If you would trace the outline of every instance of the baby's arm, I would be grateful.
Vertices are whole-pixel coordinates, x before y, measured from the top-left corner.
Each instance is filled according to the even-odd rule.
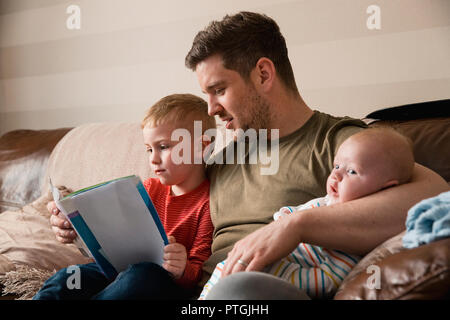
[[[316,207],[326,206],[327,204],[327,197],[322,197],[320,198],[316,198],[309,201],[301,205],[294,207],[289,206],[281,207],[279,211],[275,212],[273,216],[274,220],[277,220],[282,217],[289,215],[294,212],[302,210],[310,209]]]

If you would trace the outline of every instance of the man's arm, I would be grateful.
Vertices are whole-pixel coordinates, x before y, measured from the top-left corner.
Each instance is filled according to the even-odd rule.
[[[223,275],[241,271],[255,271],[262,270],[265,266],[287,256],[301,242],[361,255],[367,254],[379,244],[404,230],[407,212],[413,205],[422,200],[436,195],[449,189],[448,184],[438,175],[429,169],[416,164],[411,182],[381,191],[363,198],[327,207],[321,207],[297,212],[284,219],[280,219],[260,229],[237,242],[228,256]],[[236,263],[239,259],[248,264]]]

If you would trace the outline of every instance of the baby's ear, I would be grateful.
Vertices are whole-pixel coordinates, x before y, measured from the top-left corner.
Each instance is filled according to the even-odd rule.
[[[399,184],[399,181],[397,180],[391,180],[387,182],[383,185],[382,189],[385,189],[390,187],[395,186]]]

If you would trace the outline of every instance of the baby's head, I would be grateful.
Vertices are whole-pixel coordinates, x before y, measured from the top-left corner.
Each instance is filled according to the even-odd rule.
[[[168,185],[179,185],[188,179],[192,179],[204,172],[204,165],[200,159],[202,159],[203,149],[210,142],[202,138],[206,130],[216,128],[215,118],[208,115],[208,104],[201,98],[191,94],[172,94],[161,99],[152,106],[147,112],[141,124],[143,131],[144,143],[149,154],[149,160],[152,170],[163,184]],[[194,121],[201,121],[201,130],[198,137],[194,134]],[[174,138],[172,141],[172,134]]]
[[[390,128],[369,128],[358,133],[345,140],[339,148],[334,160],[334,167],[327,181],[327,192],[331,203],[340,203],[356,199],[376,192],[385,188],[404,183],[409,181],[411,177],[414,165],[414,159],[411,141],[396,131]]]

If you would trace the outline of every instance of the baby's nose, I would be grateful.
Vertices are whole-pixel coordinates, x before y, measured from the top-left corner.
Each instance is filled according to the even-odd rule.
[[[336,180],[340,182],[342,179],[342,175],[340,171],[335,171],[334,174],[335,181]]]

